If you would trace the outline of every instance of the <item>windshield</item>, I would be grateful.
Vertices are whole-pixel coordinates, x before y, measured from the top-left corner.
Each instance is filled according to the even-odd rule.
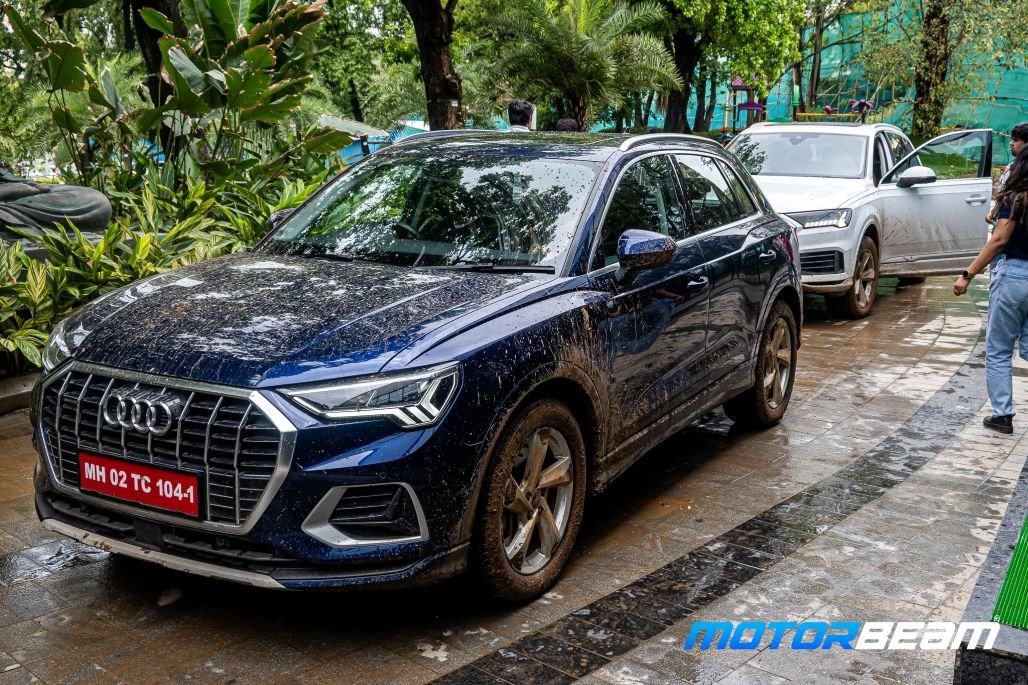
[[[863,136],[827,133],[796,132],[749,133],[738,137],[731,148],[752,175],[762,175],[840,178],[864,178],[867,155],[867,138]]]
[[[344,174],[294,214],[271,238],[263,249],[277,253],[367,260],[407,266],[455,266],[461,264],[489,264],[519,266],[557,266],[557,260],[570,244],[596,174],[591,166],[567,160],[475,155],[463,150],[427,153],[389,154],[374,157]]]

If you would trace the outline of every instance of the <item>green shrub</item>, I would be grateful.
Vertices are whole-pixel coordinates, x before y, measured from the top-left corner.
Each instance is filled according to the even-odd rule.
[[[142,9],[141,18],[161,34],[162,74],[171,96],[157,106],[135,94],[141,82],[130,63],[92,63],[52,20],[45,28],[26,20],[12,5],[1,5],[6,22],[28,50],[39,58],[52,125],[57,134],[56,158],[66,181],[99,189],[111,199],[115,214],[109,229],[96,239],[73,230],[50,229],[38,240],[50,255],[45,263],[31,259],[19,244],[0,246],[0,374],[40,365],[40,351],[54,325],[86,302],[133,281],[185,264],[244,249],[263,238],[270,213],[303,202],[328,176],[331,157],[365,131],[352,123],[304,109],[303,96],[311,81],[310,64],[317,51],[316,26],[322,18],[321,4],[257,0],[194,0],[180,5],[189,36],[175,36],[172,21],[152,8]],[[98,0],[48,0],[46,10],[55,17]]]

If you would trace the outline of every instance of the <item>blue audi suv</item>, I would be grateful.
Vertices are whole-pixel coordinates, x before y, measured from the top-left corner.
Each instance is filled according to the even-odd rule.
[[[709,140],[681,135],[611,136],[441,132],[424,134],[379,152],[345,171],[289,215],[273,215],[268,236],[252,250],[150,277],[86,305],[53,331],[34,401],[36,506],[45,527],[83,542],[183,571],[265,587],[306,588],[419,583],[468,571],[494,596],[517,602],[537,595],[554,583],[572,550],[589,494],[599,492],[648,450],[720,404],[737,424],[773,426],[785,413],[792,392],[802,316],[796,223],[777,215],[734,156]]]

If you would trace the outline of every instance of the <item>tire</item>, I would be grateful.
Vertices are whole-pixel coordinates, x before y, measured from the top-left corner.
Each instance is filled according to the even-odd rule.
[[[738,425],[749,428],[766,428],[776,425],[783,417],[787,409],[793,388],[799,339],[793,311],[785,302],[777,301],[761,335],[755,367],[755,381],[752,387],[723,405],[726,414]]]
[[[926,282],[926,277],[901,277],[898,281],[898,285],[902,287],[903,286],[919,285]]]
[[[826,296],[826,303],[830,311],[837,316],[853,319],[863,318],[870,314],[876,299],[879,276],[879,257],[878,248],[870,237],[865,236],[860,243],[853,271],[853,285],[846,293],[835,296]]]
[[[586,485],[586,452],[581,430],[573,414],[563,403],[550,399],[543,399],[528,405],[506,428],[494,448],[474,528],[471,565],[488,595],[509,602],[523,602],[542,594],[557,580],[573,548],[583,516]],[[536,484],[549,473],[555,484],[544,491],[530,484],[529,463],[537,458],[532,455],[539,455]],[[523,538],[521,547],[515,543],[519,536]]]

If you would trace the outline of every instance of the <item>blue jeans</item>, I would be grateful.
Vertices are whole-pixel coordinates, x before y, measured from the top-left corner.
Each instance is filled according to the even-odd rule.
[[[1012,357],[1016,340],[1020,339],[1019,352],[1022,359],[1028,359],[1028,260],[1004,259],[998,267],[993,270],[990,286],[986,347],[986,383],[994,415],[1000,416],[1016,414],[1012,399],[1012,377],[1011,373]]]

